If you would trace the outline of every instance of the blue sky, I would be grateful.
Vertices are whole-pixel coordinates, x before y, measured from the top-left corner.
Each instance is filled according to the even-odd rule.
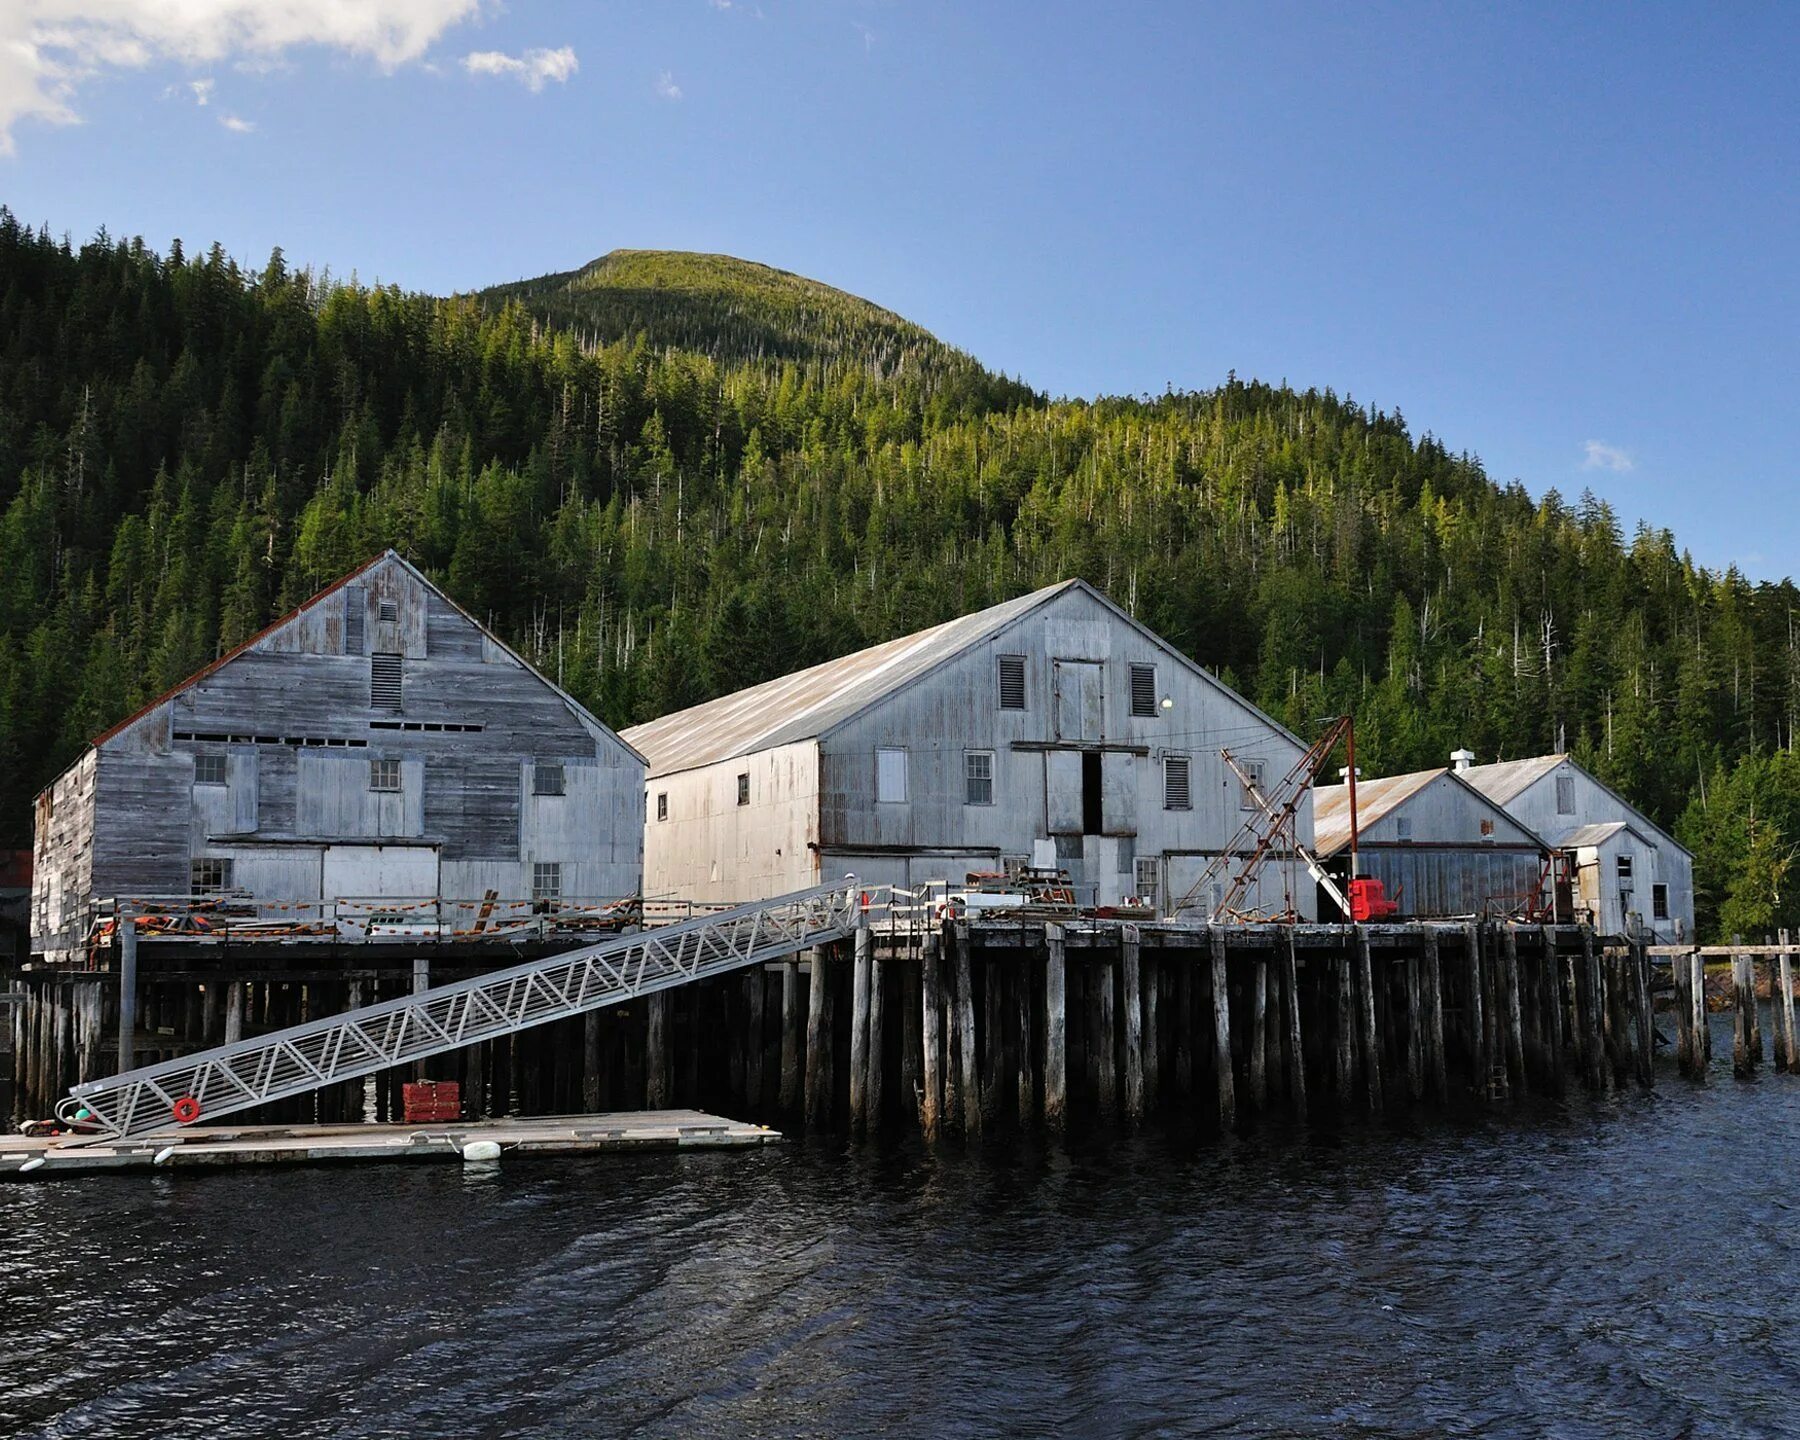
[[[225,248],[259,267],[276,243],[296,262],[439,293],[577,265],[616,246],[723,251],[795,270],[867,296],[1049,392],[1086,395],[1211,386],[1228,373],[1323,386],[1393,409],[1534,491],[1600,492],[1625,518],[1670,526],[1702,563],[1771,578],[1799,569],[1800,507],[1790,503],[1799,448],[1800,286],[1800,9],[1773,5],[1589,6],[902,3],[898,0],[592,0],[588,3],[462,0],[5,0],[0,28],[0,202],[79,239],[97,230]]]

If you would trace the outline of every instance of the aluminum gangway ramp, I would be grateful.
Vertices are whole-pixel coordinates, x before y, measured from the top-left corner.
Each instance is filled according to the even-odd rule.
[[[77,1085],[57,1107],[59,1118],[78,1132],[65,1144],[110,1143],[225,1115],[622,1002],[654,992],[772,960],[852,935],[884,897],[859,889],[855,878],[630,934],[396,999]]]

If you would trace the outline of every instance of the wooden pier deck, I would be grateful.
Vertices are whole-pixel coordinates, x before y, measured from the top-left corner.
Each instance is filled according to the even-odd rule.
[[[502,1155],[569,1155],[649,1149],[707,1149],[761,1146],[782,1138],[774,1129],[686,1108],[574,1115],[523,1117],[432,1125],[368,1124],[197,1127],[112,1145],[71,1146],[58,1139],[0,1136],[0,1180],[44,1180],[123,1170],[219,1168],[273,1164],[399,1161],[458,1161],[464,1144],[489,1140],[502,1146]]]

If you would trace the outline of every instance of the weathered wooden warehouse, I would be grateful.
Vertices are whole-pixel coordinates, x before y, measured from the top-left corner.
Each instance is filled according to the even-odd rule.
[[[1084,582],[1069,581],[637,727],[624,737],[648,758],[645,894],[732,901],[777,894],[852,872],[867,881],[913,886],[1022,863],[1066,868],[1083,898],[1107,904],[1138,896],[1164,909],[1181,897],[1238,832],[1252,803],[1220,749],[1272,786],[1306,750],[1299,740]],[[1246,903],[1315,916],[1314,886],[1296,859],[1272,857]],[[1300,843],[1312,840],[1310,799],[1296,817]]]
[[[1400,917],[1434,918],[1507,916],[1538,902],[1548,847],[1537,835],[1447,767],[1360,781],[1357,788],[1358,870],[1383,881],[1386,897],[1398,903]],[[1314,824],[1318,858],[1348,879],[1348,861],[1352,840],[1348,785],[1321,786],[1314,791]]]
[[[473,619],[396,552],[387,551],[101,736],[36,801],[32,949],[53,960],[80,950],[97,900],[235,892],[264,903],[438,897],[477,900],[492,891],[507,900],[607,899],[636,893],[641,877],[643,761],[637,752]]]
[[[1692,855],[1671,836],[1565,753],[1473,766],[1464,758],[1458,758],[1460,776],[1574,862],[1577,878],[1577,905],[1592,914],[1594,926],[1603,934],[1644,933],[1662,944],[1694,937]]]

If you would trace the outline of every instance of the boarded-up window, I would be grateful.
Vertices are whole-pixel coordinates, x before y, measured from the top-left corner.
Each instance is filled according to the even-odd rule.
[[[398,791],[402,789],[401,772],[401,761],[396,758],[379,758],[370,760],[370,789],[376,791]]]
[[[1000,655],[998,659],[998,703],[1001,710],[1022,711],[1026,709],[1025,685],[1025,660],[1023,656],[1013,655]]]
[[[1573,815],[1575,811],[1575,796],[1574,777],[1570,775],[1558,775],[1556,779],[1556,810],[1558,815]]]
[[[365,592],[363,586],[350,586],[345,592],[344,654],[352,656],[364,653],[364,635],[366,611]]]
[[[1154,717],[1157,712],[1156,668],[1154,664],[1133,663],[1130,667],[1130,713],[1135,717]]]
[[[1628,888],[1633,878],[1633,856],[1629,854],[1620,854],[1616,859],[1617,877],[1621,884]]]
[[[1159,861],[1154,857],[1138,857],[1135,862],[1135,872],[1134,885],[1136,898],[1143,904],[1154,908],[1158,902],[1158,875]]]
[[[533,770],[533,794],[539,796],[561,796],[565,794],[565,767],[560,764],[537,764]]]
[[[371,655],[370,683],[370,701],[372,708],[399,712],[402,707],[402,656],[398,654],[383,653]]]
[[[222,785],[227,784],[227,765],[226,758],[223,754],[212,753],[195,755],[195,784]]]
[[[736,781],[736,803],[740,806],[748,806],[750,798],[750,778],[747,772],[738,774]]]
[[[191,860],[190,883],[192,893],[197,895],[219,892],[230,888],[232,881],[232,861],[227,858],[203,858]]]
[[[661,821],[667,821],[669,809],[667,792],[659,792],[656,797],[656,820]]]
[[[1246,778],[1241,787],[1240,808],[1244,810],[1259,810],[1264,808],[1264,803],[1256,797],[1261,796],[1266,798],[1264,761],[1256,760],[1238,762]]]
[[[1169,810],[1191,810],[1190,757],[1170,755],[1165,757],[1164,763],[1165,781],[1165,796],[1164,809]]]
[[[907,798],[907,752],[900,748],[878,748],[876,752],[876,799],[878,803],[903,803]]]
[[[994,752],[983,750],[965,751],[965,804],[986,806],[994,804]]]
[[[560,862],[538,862],[533,865],[532,896],[533,902],[559,901],[562,897],[562,870]]]
[[[1412,820],[1407,817],[1397,817],[1395,823],[1395,834],[1398,841],[1405,842],[1412,841]]]

